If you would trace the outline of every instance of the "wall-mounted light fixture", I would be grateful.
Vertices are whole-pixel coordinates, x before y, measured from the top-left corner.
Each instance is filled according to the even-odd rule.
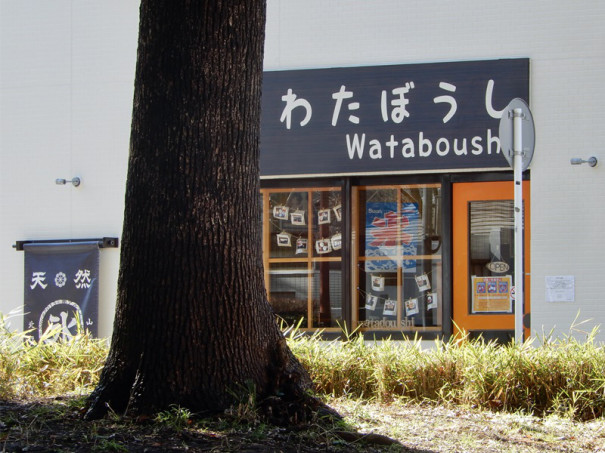
[[[74,177],[73,179],[69,180],[59,178],[55,180],[55,183],[58,185],[64,185],[67,183],[71,183],[74,187],[78,187],[81,183],[81,181],[79,177]]]
[[[581,158],[571,158],[570,163],[573,165],[580,165],[586,163],[591,167],[595,167],[598,163],[598,159],[596,157],[592,156],[585,160]]]

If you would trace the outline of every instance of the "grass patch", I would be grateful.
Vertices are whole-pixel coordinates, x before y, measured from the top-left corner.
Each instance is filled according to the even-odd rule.
[[[295,354],[310,372],[319,392],[334,397],[361,398],[386,402],[401,398],[407,401],[462,405],[492,410],[540,415],[556,414],[583,420],[603,417],[605,408],[605,349],[595,342],[596,330],[582,343],[571,337],[536,345],[531,339],[523,344],[513,343],[505,345],[465,338],[454,339],[448,342],[436,341],[433,348],[422,351],[419,340],[368,342],[360,335],[327,343],[319,341],[317,336],[292,336],[288,343]]]
[[[54,332],[49,332],[38,342],[32,341],[26,333],[15,332],[9,328],[6,316],[0,314],[0,399],[4,400],[37,398],[61,395],[83,395],[91,392],[96,384],[108,352],[108,346],[106,340],[94,339],[86,334],[76,336],[72,341],[58,343],[46,341]]]
[[[379,342],[367,341],[361,335],[345,332],[345,339],[331,342],[321,341],[318,335],[302,335],[293,328],[287,334],[290,347],[312,376],[319,394],[327,397],[387,403],[398,399],[409,402],[464,406],[503,412],[532,414],[540,416],[555,415],[578,420],[589,420],[603,417],[605,408],[605,349],[594,341],[596,330],[582,343],[570,336],[559,340],[503,345],[465,338],[452,339],[448,342],[436,341],[433,348],[422,350],[419,340],[401,341],[388,340]],[[108,351],[107,342],[82,335],[66,343],[30,342],[24,334],[14,332],[7,327],[7,319],[2,315],[0,322],[0,399],[6,400],[89,394],[95,386]],[[185,425],[190,416],[181,407],[158,414],[164,424]],[[247,401],[234,412],[253,411]]]

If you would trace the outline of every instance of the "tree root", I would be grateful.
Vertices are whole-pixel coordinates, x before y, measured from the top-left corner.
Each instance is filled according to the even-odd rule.
[[[285,396],[271,396],[262,400],[257,407],[259,415],[269,423],[278,426],[292,426],[308,424],[315,421],[319,418],[329,418],[333,420],[342,420],[341,415],[315,397],[310,394],[306,394],[302,398],[290,399]]]

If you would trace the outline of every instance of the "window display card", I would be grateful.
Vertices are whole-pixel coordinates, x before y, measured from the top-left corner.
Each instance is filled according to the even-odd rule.
[[[306,239],[299,238],[296,242],[296,254],[304,254],[308,253],[308,240]]]
[[[303,226],[306,224],[305,221],[305,212],[303,211],[295,211],[290,214],[290,220],[293,225],[299,225]]]
[[[385,287],[385,278],[381,276],[378,276],[372,275],[371,280],[372,290],[377,291],[384,291]]]
[[[332,223],[331,222],[331,210],[329,209],[323,209],[318,211],[318,223],[319,225]]]
[[[321,239],[316,241],[315,246],[315,247],[317,254],[326,254],[331,252],[332,250],[331,243],[330,239]]]
[[[333,208],[333,211],[335,215],[336,221],[341,221],[342,219],[342,205],[338,205]]]
[[[378,296],[367,294],[366,299],[366,303],[365,308],[368,310],[374,311],[376,308],[378,300]]]
[[[487,313],[491,312],[508,313],[513,313],[513,305],[511,296],[512,278],[511,274],[506,276],[491,277],[481,276],[471,276],[471,313]]]
[[[277,245],[280,247],[291,247],[291,235],[288,233],[283,232],[278,234],[277,235]]]
[[[431,289],[431,287],[429,279],[427,274],[426,273],[415,277],[418,288],[421,291],[426,291],[430,289]]]
[[[405,301],[405,310],[406,316],[411,316],[419,313],[418,305],[418,299],[416,298],[410,298]]]
[[[333,235],[330,240],[331,240],[332,249],[335,250],[340,250],[342,247],[342,237],[341,233],[336,233],[338,234]]]
[[[438,308],[438,294],[437,292],[433,292],[428,294],[427,294],[426,298],[427,306],[427,310],[434,309]]]
[[[396,315],[397,307],[397,303],[396,301],[391,299],[387,299],[384,306],[383,315],[394,316]]]
[[[273,217],[277,219],[284,220],[288,220],[289,208],[286,206],[281,205],[279,206],[275,206],[273,209]]]

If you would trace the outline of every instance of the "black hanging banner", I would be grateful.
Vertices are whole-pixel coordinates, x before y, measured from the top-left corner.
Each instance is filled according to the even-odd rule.
[[[99,242],[80,242],[78,243],[64,243],[24,244],[25,257],[24,290],[24,329],[30,331],[31,335],[37,342],[50,327],[53,333],[45,340],[49,341],[68,340],[78,333],[78,328],[89,331],[92,336],[97,336],[99,271]]]

